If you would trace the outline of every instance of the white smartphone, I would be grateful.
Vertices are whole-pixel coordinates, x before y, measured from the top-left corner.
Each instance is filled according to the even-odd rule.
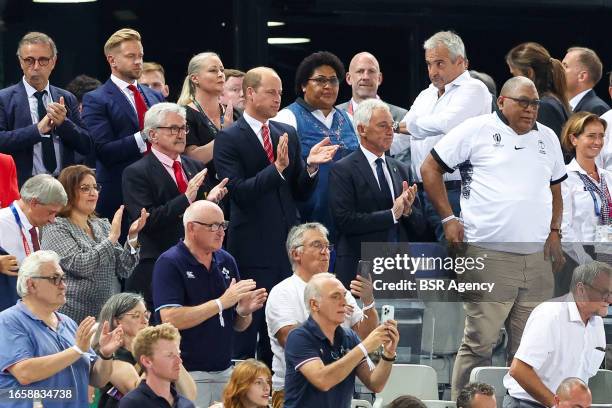
[[[383,305],[381,311],[381,323],[384,323],[388,320],[394,320],[394,306],[388,305]]]

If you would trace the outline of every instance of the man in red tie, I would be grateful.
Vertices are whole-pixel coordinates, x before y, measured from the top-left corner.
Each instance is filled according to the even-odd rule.
[[[20,263],[29,254],[40,249],[39,232],[40,227],[55,221],[55,215],[67,204],[67,196],[63,187],[60,182],[50,175],[44,174],[39,174],[28,179],[23,185],[20,191],[21,198],[12,203],[7,207],[0,210],[0,272],[0,311],[14,305],[18,298],[16,290],[16,278]]]
[[[142,208],[146,208],[150,215],[146,227],[139,233],[140,251],[140,261],[127,283],[128,290],[144,294],[145,299],[152,308],[151,288],[150,288],[153,266],[159,255],[177,243],[184,235],[182,216],[187,207],[193,202],[199,199],[206,199],[217,203],[225,196],[227,179],[223,180],[215,187],[205,182],[207,171],[202,163],[183,155],[188,131],[185,108],[173,103],[163,103],[155,104],[146,112],[143,131],[151,144],[151,152],[126,168],[123,173],[123,197],[130,220],[138,218]]]
[[[122,203],[122,173],[125,168],[139,159],[151,148],[143,131],[145,114],[150,107],[164,100],[160,93],[150,88],[138,84],[137,79],[141,76],[143,65],[143,48],[140,35],[136,30],[124,28],[111,35],[104,47],[104,52],[111,71],[110,79],[99,88],[83,96],[82,118],[92,135],[96,157],[96,181],[102,186],[96,211],[101,215],[110,219]]]

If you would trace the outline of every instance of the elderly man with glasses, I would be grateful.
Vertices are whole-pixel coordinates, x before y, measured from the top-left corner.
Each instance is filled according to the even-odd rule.
[[[88,405],[87,384],[100,388],[109,381],[112,371],[112,359],[115,351],[123,344],[123,329],[118,327],[110,333],[107,321],[102,327],[97,355],[90,346],[96,322],[94,317],[88,316],[79,325],[67,316],[56,311],[66,302],[66,288],[63,271],[59,265],[59,257],[52,251],[42,250],[29,255],[21,265],[16,288],[21,298],[16,305],[0,313],[0,390],[0,397],[3,407],[21,408],[32,407],[32,401],[41,400],[45,407],[84,407]]]
[[[196,405],[206,407],[221,399],[221,393],[231,374],[231,354],[235,332],[243,331],[251,324],[253,312],[262,308],[267,296],[266,288],[256,289],[256,282],[251,279],[241,280],[234,257],[221,248],[228,224],[220,207],[211,201],[199,200],[189,206],[183,216],[185,239],[162,254],[157,261],[153,273],[153,298],[156,312],[164,323],[169,322],[181,331],[181,349],[185,368],[190,372],[198,387]]]
[[[606,343],[603,319],[608,313],[608,308],[612,301],[612,266],[596,261],[577,267],[574,271],[569,294],[562,298],[557,298],[541,304],[533,310],[527,322],[520,345],[511,364],[509,373],[504,377],[504,386],[509,390],[503,402],[506,408],[522,407],[559,406],[559,399],[554,392],[567,377],[577,377],[585,384],[596,374],[604,358]]]
[[[181,217],[189,205],[198,199],[205,198],[210,201],[219,202],[227,192],[226,186],[227,178],[214,187],[205,181],[207,172],[202,163],[183,155],[186,144],[186,135],[189,131],[186,121],[186,113],[185,108],[173,103],[159,103],[151,107],[146,113],[144,120],[144,131],[151,145],[151,152],[126,168],[123,173],[123,196],[130,222],[138,219],[143,208],[150,214],[146,225],[139,234],[140,250],[140,261],[127,283],[127,290],[143,294],[148,308],[152,310],[151,278],[154,264],[159,255],[177,243],[183,236]]]

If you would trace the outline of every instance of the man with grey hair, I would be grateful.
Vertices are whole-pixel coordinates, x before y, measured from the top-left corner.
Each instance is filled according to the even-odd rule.
[[[345,286],[349,287],[356,274],[358,262],[361,257],[361,242],[397,242],[408,241],[413,228],[409,221],[417,191],[416,185],[409,187],[409,169],[397,160],[385,155],[393,139],[393,119],[387,105],[378,99],[369,99],[360,103],[354,115],[355,126],[360,137],[360,148],[346,157],[335,163],[330,172],[330,205],[334,222],[338,232],[338,243],[335,273]]]
[[[293,275],[273,287],[267,301],[265,311],[268,333],[273,354],[272,368],[274,373],[272,379],[272,408],[279,408],[283,406],[284,392],[285,366],[284,349],[289,332],[308,319],[309,310],[304,303],[304,292],[308,282],[315,276],[328,271],[331,251],[334,247],[328,241],[328,231],[321,223],[307,223],[292,227],[287,238],[286,247],[293,271]],[[358,275],[351,283],[350,290],[347,294],[347,315],[341,326],[347,329],[352,328],[363,340],[378,324],[378,317],[375,307],[371,280]],[[362,300],[364,308],[359,308],[353,294]]]
[[[598,97],[593,89],[602,78],[602,72],[603,68],[602,63],[597,54],[591,49],[584,47],[570,47],[567,52],[562,62],[565,71],[565,75],[567,87],[567,97],[573,112],[585,111],[601,115],[611,109],[602,99]]]
[[[103,324],[99,341],[98,355],[89,344],[94,333],[95,317],[89,316],[78,325],[69,317],[56,311],[66,302],[66,287],[63,272],[59,264],[59,257],[52,251],[43,250],[31,254],[22,262],[16,286],[21,299],[16,305],[0,313],[0,366],[3,372],[0,376],[0,398],[5,402],[3,406],[18,408],[32,407],[32,398],[19,397],[13,400],[17,394],[28,395],[28,391],[38,391],[39,395],[31,395],[36,399],[42,400],[45,406],[62,407],[83,407],[88,405],[87,386],[101,387],[108,383],[113,367],[112,362],[113,354],[123,343],[123,330],[120,326],[111,332],[107,321]],[[7,406],[5,401],[11,401]]]
[[[436,143],[421,167],[424,186],[431,202],[443,220],[446,240],[454,246],[463,247],[463,241],[468,243],[466,252],[462,256],[485,259],[485,271],[472,268],[457,276],[458,282],[487,282],[495,284],[491,292],[473,290],[461,293],[466,316],[464,336],[453,368],[452,387],[453,399],[467,383],[473,368],[491,364],[493,347],[498,341],[501,329],[505,325],[508,335],[508,363],[518,348],[523,328],[531,311],[540,302],[552,297],[553,279],[551,264],[557,271],[563,264],[564,260],[560,245],[562,208],[561,183],[567,177],[559,140],[552,130],[536,122],[539,103],[537,90],[530,79],[518,76],[507,80],[498,99],[499,112],[468,119],[456,127]],[[443,173],[452,173],[461,162],[465,179],[461,199],[462,220],[454,214],[443,180]]]
[[[186,136],[189,131],[186,121],[185,108],[174,103],[163,102],[153,106],[146,112],[143,130],[151,144],[151,152],[126,168],[123,173],[123,195],[130,223],[138,218],[143,208],[150,214],[145,227],[139,234],[139,240],[141,244],[140,261],[127,283],[127,289],[144,295],[148,307],[152,308],[151,280],[154,263],[158,256],[182,239],[184,232],[181,217],[189,205],[200,198],[219,203],[228,191],[225,187],[228,180],[224,179],[215,187],[205,182],[207,171],[202,163],[183,155],[186,144]]]
[[[347,304],[347,291],[339,280],[329,273],[318,273],[311,278],[304,291],[303,300],[310,315],[304,324],[291,331],[287,338],[285,352],[286,362],[285,395],[284,408],[314,407],[329,408],[350,406],[356,375],[367,388],[377,393],[382,391],[391,372],[392,364],[396,359],[396,350],[399,340],[399,334],[396,321],[390,320],[376,327],[365,339],[361,340],[352,329],[343,327]],[[383,345],[380,362],[375,367],[368,355]]]
[[[579,378],[574,377],[570,377],[563,380],[557,389],[554,398],[554,408],[590,408],[592,403],[592,397],[591,392],[587,384]]]
[[[8,207],[0,209],[0,245],[11,257],[9,270],[2,270],[0,277],[0,311],[14,305],[18,298],[15,288],[18,269],[20,264],[26,256],[33,252],[40,250],[40,227],[55,221],[55,215],[67,204],[67,196],[61,183],[49,175],[41,174],[28,179],[21,188],[20,192],[21,198],[15,201]]]
[[[563,385],[563,381],[568,377],[576,377],[586,384],[590,378],[596,374],[604,358],[606,342],[602,318],[607,315],[609,306],[612,302],[612,267],[604,263],[596,261],[576,267],[573,274],[570,294],[541,304],[535,308],[529,317],[518,349],[511,364],[509,373],[504,377],[504,386],[509,390],[504,401],[504,408],[515,408],[527,406],[558,406],[559,400],[572,393],[572,381]],[[555,396],[554,389],[561,391]]]
[[[164,252],[156,262],[153,274],[153,297],[155,309],[163,323],[169,322],[181,331],[181,348],[185,368],[189,371],[197,385],[196,406],[207,407],[213,402],[221,400],[222,391],[231,374],[231,359],[232,347],[237,332],[244,331],[252,323],[252,313],[262,308],[267,296],[265,288],[256,289],[256,282],[251,279],[241,279],[234,257],[221,248],[228,224],[220,207],[213,202],[202,200],[196,201],[187,208],[183,217],[185,239]]]
[[[12,154],[16,164],[18,179],[20,187],[30,176],[38,174],[49,174],[57,176],[63,168],[75,164],[75,151],[85,156],[91,151],[91,140],[88,132],[81,122],[78,101],[73,94],[63,89],[50,85],[49,78],[57,61],[57,49],[52,39],[44,33],[30,32],[21,39],[18,46],[17,55],[23,74],[22,81],[0,91],[0,153]]]
[[[410,109],[400,124],[400,131],[410,134],[411,168],[413,179],[419,188],[419,197],[423,206],[424,215],[429,226],[438,241],[444,240],[444,232],[441,220],[422,185],[421,166],[434,145],[455,127],[469,118],[489,113],[491,112],[492,97],[484,83],[471,77],[467,71],[465,62],[466,58],[465,48],[462,40],[456,33],[443,31],[435,34],[424,42],[425,59],[431,84],[418,95]],[[444,176],[444,182],[454,215],[459,217],[460,211],[461,176],[460,170],[454,169]]]

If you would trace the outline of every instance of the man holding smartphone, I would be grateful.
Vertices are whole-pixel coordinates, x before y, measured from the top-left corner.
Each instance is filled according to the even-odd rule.
[[[288,333],[308,319],[309,311],[304,302],[304,292],[309,281],[315,276],[328,270],[331,247],[328,240],[328,231],[321,223],[306,223],[292,228],[289,232],[286,245],[290,261],[294,272],[292,276],[282,281],[271,290],[267,301],[265,313],[273,356],[272,367],[274,373],[272,380],[273,384],[272,407],[277,408],[283,407],[285,378],[285,347]],[[346,313],[342,324],[343,329],[353,329],[361,339],[365,339],[378,325],[378,317],[375,307],[371,279],[358,276],[351,283],[350,287],[351,291],[346,293]],[[363,309],[358,306],[354,296],[359,297],[363,303]]]

